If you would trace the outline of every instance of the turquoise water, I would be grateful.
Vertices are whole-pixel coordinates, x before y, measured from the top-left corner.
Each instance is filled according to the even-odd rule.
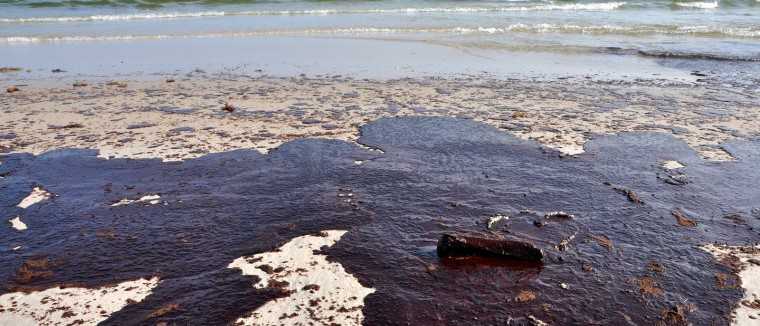
[[[271,39],[284,37],[400,41],[439,45],[465,51],[497,51],[515,53],[552,53],[566,55],[601,54],[670,59],[700,59],[751,62],[760,60],[760,0],[676,1],[647,1],[639,0],[617,1],[436,1],[414,0],[340,1],[257,1],[235,0],[169,1],[159,0],[70,0],[58,1],[36,0],[0,0],[0,53],[16,53],[14,48],[40,44],[54,45],[91,43],[160,42],[179,40],[237,39],[237,43],[257,39]]]

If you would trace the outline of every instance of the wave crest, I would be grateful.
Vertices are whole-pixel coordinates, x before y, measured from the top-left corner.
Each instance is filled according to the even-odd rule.
[[[378,9],[327,9],[305,10],[257,11],[244,11],[236,12],[214,11],[190,12],[142,13],[138,14],[75,16],[49,17],[0,18],[0,23],[38,23],[61,22],[110,21],[165,19],[194,18],[213,16],[266,16],[289,15],[328,15],[351,14],[404,14],[427,13],[460,13],[534,11],[559,11],[563,10],[574,11],[609,11],[618,9],[624,6],[627,2],[610,2],[606,3],[574,4],[559,4],[530,6],[482,7],[454,7],[450,8],[442,7],[412,8]]]
[[[711,2],[674,2],[674,5],[678,7],[686,8],[705,9],[715,9],[719,7],[719,5],[718,1],[715,1]]]

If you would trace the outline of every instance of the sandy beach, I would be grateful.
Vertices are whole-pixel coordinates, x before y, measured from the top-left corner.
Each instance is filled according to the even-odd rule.
[[[584,143],[595,135],[635,131],[667,132],[684,141],[708,160],[731,160],[731,155],[720,147],[725,141],[753,139],[760,133],[758,93],[706,82],[673,82],[665,80],[629,81],[588,81],[581,77],[569,80],[499,80],[486,76],[455,79],[428,78],[388,80],[361,80],[329,76],[280,78],[261,76],[210,75],[197,72],[149,81],[120,80],[85,82],[86,86],[73,87],[74,81],[61,81],[54,87],[25,87],[0,99],[5,119],[0,127],[2,148],[7,152],[28,152],[37,154],[63,147],[99,149],[101,157],[155,158],[177,160],[249,147],[264,152],[290,140],[307,137],[352,140],[357,138],[359,125],[382,117],[397,116],[453,116],[485,122],[523,139],[532,140],[570,155],[582,152]],[[228,103],[233,112],[224,109]]]
[[[757,2],[640,0],[614,2],[533,0],[515,1],[240,1],[236,0],[144,1],[18,0],[0,4],[0,246],[0,326],[33,325],[559,325],[757,325],[760,321],[760,102],[760,29]]]

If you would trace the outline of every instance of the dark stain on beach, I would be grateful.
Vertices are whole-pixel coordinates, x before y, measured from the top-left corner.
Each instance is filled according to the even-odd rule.
[[[99,159],[93,150],[57,150],[40,155],[16,154],[1,156],[0,204],[3,219],[19,215],[30,228],[22,233],[7,227],[0,228],[0,293],[48,288],[59,284],[95,287],[142,277],[160,276],[162,281],[149,297],[112,315],[104,324],[228,324],[283,293],[277,289],[257,290],[251,286],[255,280],[227,267],[235,258],[271,250],[294,237],[330,229],[350,230],[341,241],[324,252],[376,293],[367,297],[364,309],[366,325],[530,325],[538,320],[557,325],[667,325],[685,321],[698,325],[728,325],[730,312],[742,296],[741,288],[716,286],[716,275],[732,274],[731,266],[722,265],[698,247],[711,242],[746,244],[757,242],[760,207],[760,143],[739,141],[724,146],[738,160],[724,163],[703,162],[685,143],[665,134],[637,133],[597,137],[588,143],[584,154],[569,158],[533,142],[520,140],[494,128],[465,119],[412,117],[381,119],[362,127],[359,143],[382,151],[371,151],[347,142],[315,139],[292,141],[265,155],[247,149],[210,155],[180,163],[154,160]],[[443,232],[460,232],[525,239],[544,250],[543,263],[513,261],[481,257],[437,258],[435,244]],[[14,206],[37,185],[56,195],[25,210]],[[667,183],[668,176],[677,173],[660,168],[663,160],[677,160],[687,166],[677,171],[688,176],[689,183]],[[161,195],[159,204],[140,203],[112,207],[111,203],[153,194]],[[671,213],[677,211],[696,223],[691,227],[681,226]],[[498,214],[511,217],[488,229],[486,218]],[[618,189],[636,193],[637,203]],[[45,257],[44,267],[34,263]]]

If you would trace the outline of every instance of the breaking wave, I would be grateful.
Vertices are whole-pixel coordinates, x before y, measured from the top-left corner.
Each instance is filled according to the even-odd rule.
[[[715,1],[711,2],[673,2],[676,7],[688,8],[705,9],[715,9],[719,7],[719,5],[718,1]]]
[[[428,13],[459,13],[537,11],[559,11],[563,10],[572,11],[609,11],[618,9],[624,6],[626,2],[610,2],[606,3],[572,4],[552,4],[528,6],[482,7],[439,7],[417,8],[375,9],[325,9],[305,10],[253,11],[228,12],[224,11],[182,12],[152,13],[147,13],[116,15],[64,16],[60,17],[36,17],[14,18],[0,18],[0,22],[5,23],[63,22],[106,21],[151,20],[189,18],[216,16],[264,16],[287,15],[328,15],[351,14],[405,14]]]
[[[0,43],[74,42],[93,41],[115,41],[149,39],[186,38],[237,37],[309,35],[319,36],[344,35],[350,36],[380,34],[413,35],[417,34],[488,35],[516,33],[558,33],[581,34],[618,35],[684,35],[706,37],[726,37],[760,39],[760,27],[724,27],[702,26],[663,26],[657,25],[635,26],[600,25],[544,24],[518,24],[499,27],[446,27],[412,28],[361,27],[347,28],[297,29],[262,30],[256,31],[209,33],[189,34],[143,35],[68,36],[12,36],[0,38]]]

